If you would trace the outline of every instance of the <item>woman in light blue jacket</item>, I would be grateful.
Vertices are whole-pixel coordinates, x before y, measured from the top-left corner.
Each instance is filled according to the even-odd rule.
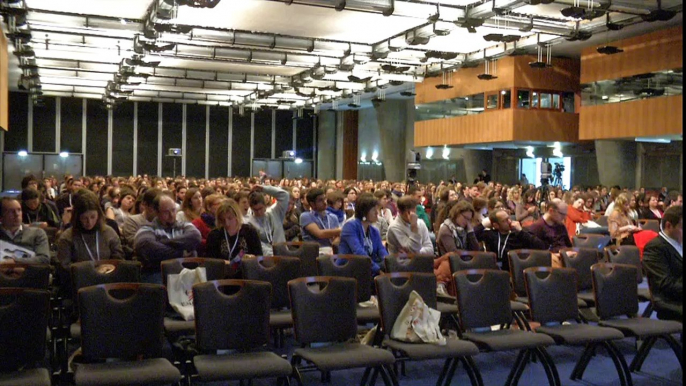
[[[355,204],[355,219],[345,223],[341,232],[339,248],[339,254],[350,254],[370,257],[372,262],[372,273],[374,277],[379,274],[385,257],[388,253],[382,242],[379,230],[373,225],[377,220],[378,213],[377,210],[378,200],[369,193],[364,193],[358,198]]]

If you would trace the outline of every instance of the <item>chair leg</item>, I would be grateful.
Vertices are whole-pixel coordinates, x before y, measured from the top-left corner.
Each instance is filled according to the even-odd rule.
[[[650,337],[646,338],[636,354],[629,367],[629,371],[632,372],[640,371],[643,363],[644,362],[657,339],[656,337]]]
[[[376,384],[376,380],[378,376],[379,372],[379,368],[378,367],[374,367],[371,374],[371,378],[368,385],[371,386],[375,385]]]
[[[392,371],[389,372],[389,368],[384,365],[383,364],[380,368],[380,373],[384,382],[384,386],[398,386],[397,381],[397,378],[395,381],[397,382],[393,382]]]
[[[620,378],[620,385],[632,386],[633,384],[631,374],[624,358],[620,351],[616,347],[611,341],[602,342],[603,344],[614,363]]]
[[[515,375],[519,370],[519,367],[522,366],[523,362],[526,358],[526,351],[528,350],[520,350],[517,356],[514,364],[508,376],[506,381],[505,386],[509,386],[513,384],[513,380]]]
[[[465,366],[468,366],[471,370],[474,375],[476,383],[472,385],[475,386],[484,386],[483,380],[480,372],[476,364],[471,356],[465,356],[463,358],[465,362]]]
[[[652,301],[649,301],[642,315],[643,318],[650,318],[650,317],[652,314],[654,309]]]
[[[473,369],[472,369],[470,364],[468,363],[464,357],[461,357],[457,359],[457,360],[462,363],[468,376],[470,380],[470,385],[474,386],[478,385]],[[451,379],[446,382],[446,386],[450,385],[450,384]]]
[[[399,386],[399,382],[397,378],[396,374],[390,366],[386,365],[384,366],[388,374],[390,379],[393,386]]]
[[[683,345],[672,336],[670,335],[664,335],[660,337],[662,338],[669,344],[676,356],[678,360],[683,372]]]
[[[291,378],[295,379],[298,385],[299,386],[303,386],[302,376],[301,376],[300,372],[297,367],[300,363],[301,359],[298,355],[294,354],[293,353],[291,360],[292,371]]]
[[[539,355],[539,356],[549,378],[549,382],[551,382],[551,385],[560,386],[561,382],[556,366],[553,359],[544,347],[538,347],[533,350]]]
[[[436,385],[438,386],[442,386],[447,372],[452,364],[453,358],[447,358],[444,363],[444,365],[439,375],[438,381],[437,381]]]
[[[592,355],[593,347],[596,344],[590,344],[590,343],[585,346],[585,348],[577,362],[570,376],[570,380],[577,380],[581,379],[584,371],[589,359]]]
[[[444,380],[444,384],[445,386],[449,386],[456,371],[459,364],[459,362],[457,359],[453,359],[451,362],[450,368],[449,369]]]
[[[526,351],[525,349],[525,356],[513,377],[512,384],[514,386],[518,385],[518,383],[520,379],[523,372],[532,356],[532,354],[531,350],[527,349]]]
[[[371,370],[371,368],[367,367],[364,372],[361,381],[361,386],[366,386],[368,381]]]

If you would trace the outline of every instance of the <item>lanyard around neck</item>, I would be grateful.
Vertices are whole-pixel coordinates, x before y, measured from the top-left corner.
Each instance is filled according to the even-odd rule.
[[[224,233],[227,244],[227,248],[229,248],[229,260],[232,258],[233,252],[235,249],[237,245],[239,237],[239,232],[236,233],[236,238],[232,247],[229,241],[228,234],[225,228],[224,229]]]
[[[313,211],[313,214],[315,218],[322,227],[324,229],[330,229],[330,218],[325,213],[325,216],[327,220],[327,225],[325,226],[323,222],[317,212]]]
[[[498,258],[501,260],[503,259],[503,255],[506,248],[507,243],[510,235],[511,235],[511,231],[509,232],[508,232],[507,236],[503,244],[502,249],[500,247],[501,239],[501,235],[499,231],[498,234],[499,238],[498,241],[498,245],[497,250],[498,254]]]
[[[97,259],[94,259],[90,249],[87,244],[82,233],[81,236],[82,240],[89,256],[92,261],[100,260],[99,245],[99,232],[96,232],[96,249]]]

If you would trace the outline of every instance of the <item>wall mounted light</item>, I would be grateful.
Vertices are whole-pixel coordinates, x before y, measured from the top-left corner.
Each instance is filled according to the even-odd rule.
[[[18,152],[17,155],[21,157],[26,157],[28,154],[28,152],[24,150],[22,150]]]
[[[434,151],[432,147],[428,147],[426,150],[425,158],[430,160],[433,155]]]
[[[362,154],[360,158],[361,163],[362,162],[366,162],[366,152],[362,152]]]
[[[450,159],[449,158],[450,153],[451,149],[446,146],[444,146],[442,153],[442,158],[446,160]]]
[[[556,157],[562,158],[564,156],[561,150],[561,144],[558,142],[554,142],[553,147],[553,155]]]
[[[300,158],[297,158],[293,161],[297,164],[300,164],[304,161]]]
[[[534,148],[531,146],[527,146],[526,149],[526,155],[531,158],[535,158],[534,152]]]
[[[69,153],[67,152],[60,152],[59,155],[61,158],[67,158],[69,155]]]
[[[372,155],[371,159],[373,162],[377,162],[378,160],[378,155],[379,157],[378,151],[374,150]]]

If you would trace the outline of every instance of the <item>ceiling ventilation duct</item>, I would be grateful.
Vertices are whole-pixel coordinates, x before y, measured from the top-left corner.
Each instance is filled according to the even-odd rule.
[[[565,38],[568,41],[584,41],[590,39],[592,36],[592,32],[588,31],[583,31],[579,29],[579,20],[578,22],[577,20],[575,29],[572,31],[571,35]]]
[[[561,14],[566,17],[584,20],[591,20],[603,16],[608,10],[610,3],[602,4],[600,8],[594,8],[594,1],[590,0],[587,0],[587,6],[582,8],[581,4],[581,0],[574,0],[574,6],[561,9]]]
[[[392,73],[404,73],[410,70],[412,68],[409,66],[397,66],[390,64],[385,64],[381,66],[381,69],[387,72]]]
[[[408,45],[423,45],[427,44],[430,40],[430,36],[419,35],[417,30],[412,30],[414,31],[410,31],[405,34],[405,40]]]
[[[350,10],[369,12],[380,13],[385,16],[389,16],[393,14],[395,0],[282,0],[289,5],[294,3],[298,4],[311,5],[323,7],[330,7],[336,9],[337,11]]]
[[[429,51],[425,52],[425,57],[446,60],[451,60],[457,58],[458,54],[458,53],[451,52],[433,51]]]
[[[476,27],[479,27],[483,25],[484,21],[483,19],[466,17],[468,18],[458,18],[458,20],[454,22],[457,26],[465,28],[471,33],[476,33]]]
[[[555,1],[553,0],[526,0],[527,3],[531,5],[550,4],[551,4]]]
[[[186,6],[196,8],[213,8],[222,0],[162,0],[166,3],[171,6],[178,5]]]

